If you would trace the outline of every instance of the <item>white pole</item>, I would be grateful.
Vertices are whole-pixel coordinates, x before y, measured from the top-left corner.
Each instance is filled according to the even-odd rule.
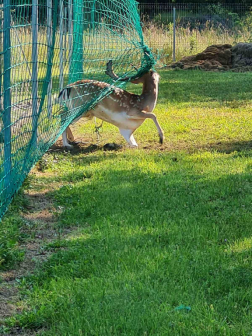
[[[63,46],[63,19],[64,13],[63,0],[60,0],[60,38],[60,43],[59,60],[60,75],[59,82],[59,88],[60,92],[63,88],[64,86],[64,63]]]
[[[173,11],[173,62],[177,61],[176,60],[176,9],[174,6]]]
[[[32,127],[32,131],[34,134],[34,142],[36,142],[37,138],[37,114],[38,106],[37,101],[38,103],[38,43],[37,45],[38,39],[38,0],[32,0]]]
[[[52,48],[52,0],[47,0],[47,55],[48,59],[49,59],[51,51],[50,49]],[[47,104],[48,114],[48,118],[51,118],[52,112],[52,80],[50,77],[50,81],[48,85],[47,92]]]

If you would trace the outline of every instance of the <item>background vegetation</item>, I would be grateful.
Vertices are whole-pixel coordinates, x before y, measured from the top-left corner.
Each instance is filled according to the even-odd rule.
[[[242,42],[250,43],[252,40],[251,29],[252,21],[251,8],[244,6],[240,3],[233,6],[230,3],[225,5],[220,3],[216,4],[192,3],[190,4],[178,4],[176,7],[175,49],[176,61],[180,60],[182,57],[191,55],[202,51],[208,46],[214,44],[223,44],[227,43],[233,45]],[[164,64],[172,62],[173,57],[173,37],[174,31],[172,6],[168,3],[164,4],[140,5],[140,11],[143,24],[144,37],[147,42],[160,57]]]

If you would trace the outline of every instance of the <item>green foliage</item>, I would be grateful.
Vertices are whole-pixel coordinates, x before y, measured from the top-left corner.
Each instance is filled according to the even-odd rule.
[[[190,45],[190,52],[191,52],[193,53],[196,48],[197,50],[197,38],[194,36],[193,35],[190,39],[190,43],[189,41]]]
[[[227,8],[217,4],[210,4],[199,8],[195,7],[190,10],[190,6],[178,7],[176,11],[176,42],[175,55],[177,61],[186,56],[194,55],[204,50],[209,46],[215,44],[221,44],[225,43],[234,45],[240,42],[251,42],[251,12],[248,8],[246,12],[236,12],[231,8]],[[159,55],[161,63],[170,64],[173,60],[173,20],[171,11],[163,11],[158,13],[161,7],[156,7],[155,16],[151,19],[147,16],[143,16],[143,31],[145,40],[155,53]]]

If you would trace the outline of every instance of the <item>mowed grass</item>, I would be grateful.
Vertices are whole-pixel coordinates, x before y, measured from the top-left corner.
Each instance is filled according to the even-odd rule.
[[[252,334],[252,230],[251,226],[252,210],[252,159],[251,140],[252,74],[216,73],[173,71],[161,71],[160,94],[156,113],[166,135],[165,145],[157,145],[158,138],[155,126],[147,120],[135,134],[141,149],[131,150],[125,147],[117,152],[107,152],[100,150],[88,154],[82,150],[73,153],[49,151],[42,160],[42,172],[35,169],[25,190],[53,200],[56,211],[58,238],[45,246],[52,254],[48,260],[38,266],[34,274],[19,280],[22,300],[17,304],[24,309],[20,314],[6,320],[2,329],[8,334],[13,326],[20,326],[25,329],[35,329],[38,335],[248,335]],[[106,124],[103,131],[103,141],[116,141],[124,144],[115,128]],[[79,124],[74,127],[75,134],[81,137],[93,136],[93,123]],[[9,210],[3,222],[9,225],[13,215]],[[61,237],[60,231],[66,229],[71,231]]]

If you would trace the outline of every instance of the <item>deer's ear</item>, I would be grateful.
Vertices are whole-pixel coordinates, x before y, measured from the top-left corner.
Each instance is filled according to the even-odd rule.
[[[137,78],[135,79],[130,81],[131,83],[136,84],[142,83],[141,82],[141,78]]]

